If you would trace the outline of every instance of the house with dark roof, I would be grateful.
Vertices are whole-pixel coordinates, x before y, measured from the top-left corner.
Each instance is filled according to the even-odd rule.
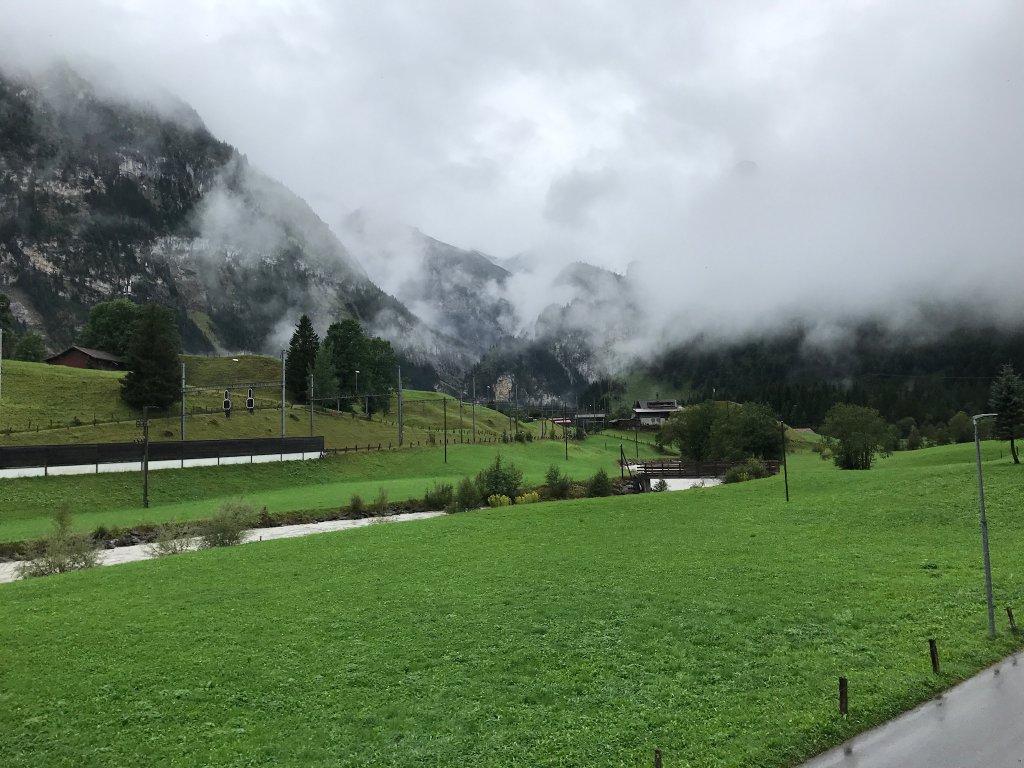
[[[676,400],[649,400],[641,401],[637,400],[633,408],[634,417],[641,426],[659,426],[673,413],[682,409]]]
[[[125,370],[125,364],[124,359],[118,356],[104,351],[91,349],[78,346],[71,346],[66,350],[46,359],[46,364],[59,365],[83,369],[106,370],[112,370],[116,371]]]

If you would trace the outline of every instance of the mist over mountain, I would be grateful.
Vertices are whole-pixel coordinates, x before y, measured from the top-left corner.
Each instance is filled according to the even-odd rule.
[[[299,314],[308,313],[321,328],[337,318],[355,317],[371,331],[388,335],[419,361],[459,359],[465,353],[458,341],[429,329],[399,301],[381,291],[323,221],[292,191],[253,168],[243,154],[212,136],[189,106],[165,98],[159,104],[117,97],[93,85],[64,64],[32,74],[0,74],[0,288],[11,297],[15,315],[26,324],[43,330],[54,347],[72,342],[91,304],[118,297],[165,303],[176,310],[187,351],[243,350],[273,353],[284,346]]]

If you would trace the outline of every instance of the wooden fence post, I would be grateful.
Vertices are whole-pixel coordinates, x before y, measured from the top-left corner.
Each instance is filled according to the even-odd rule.
[[[933,673],[940,674],[940,667],[936,639],[929,639],[929,647],[930,657]]]
[[[841,676],[839,679],[839,711],[841,715],[846,716],[848,713],[848,682],[846,678]]]

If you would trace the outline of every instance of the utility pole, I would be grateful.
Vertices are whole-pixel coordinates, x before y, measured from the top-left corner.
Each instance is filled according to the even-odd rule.
[[[0,413],[2,413],[2,383],[3,349],[3,328],[0,328]]]
[[[397,404],[398,414],[398,446],[402,448],[404,440],[404,409],[402,385],[401,369],[399,365],[397,370],[398,376]]]
[[[286,377],[285,370],[286,354],[286,350],[281,350],[281,431],[281,438],[284,439],[286,435],[285,422]]]
[[[519,414],[518,391],[518,380],[515,383],[515,434],[518,435],[520,429],[519,424]]]
[[[313,376],[311,372],[308,377],[309,381],[309,395],[310,417],[310,437],[314,436],[314,402],[313,398],[314,394],[313,387]]]
[[[785,428],[785,423],[780,418],[780,426],[782,446],[782,460],[784,473],[785,495],[787,504],[790,500],[788,480],[788,473],[787,450]]]
[[[185,429],[186,407],[186,374],[185,363],[181,362],[181,405],[180,428],[180,438],[183,443],[186,438]]]
[[[463,414],[463,392],[460,390],[459,407],[460,443],[464,442]]]
[[[143,436],[142,440],[143,448],[142,465],[143,483],[143,504],[144,508],[149,508],[148,479],[149,449],[149,423],[148,414],[149,406],[143,406],[143,418],[135,423],[143,429]]]
[[[476,444],[475,419],[476,396],[475,387],[475,376],[472,383],[472,395],[473,399],[472,408],[472,440],[473,444]]]
[[[443,434],[444,456],[444,463],[447,464],[447,445],[448,441],[447,430],[447,398],[443,396]]]
[[[994,615],[994,604],[989,549],[986,512],[985,507],[978,425],[979,419],[999,415],[994,413],[973,415],[974,435],[979,493],[980,520],[983,549],[983,558],[987,603],[989,638],[994,640],[996,633]]]
[[[565,460],[568,461],[568,436],[567,427],[566,408],[565,403],[563,400],[562,416],[562,420],[563,432],[565,447]]]

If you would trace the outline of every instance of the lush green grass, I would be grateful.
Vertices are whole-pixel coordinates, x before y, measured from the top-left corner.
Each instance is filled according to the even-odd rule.
[[[141,508],[141,473],[126,473],[35,478],[0,481],[0,541],[17,541],[42,536],[48,531],[54,510],[66,502],[71,509],[76,529],[90,531],[101,525],[115,527],[208,517],[225,500],[242,498],[277,512],[347,506],[355,493],[370,501],[383,487],[392,501],[420,498],[435,481],[457,483],[463,476],[474,475],[499,453],[524,471],[525,484],[542,484],[547,467],[556,462],[577,479],[585,479],[602,467],[610,473],[617,472],[618,448],[593,438],[580,444],[570,443],[570,460],[565,463],[563,443],[555,441],[487,446],[449,445],[447,465],[443,461],[443,447],[345,454],[319,461],[164,470],[150,473],[151,508]]]
[[[135,421],[142,414],[126,407],[119,399],[121,373],[86,370],[5,360],[3,397],[0,407],[0,441],[6,445],[113,442],[129,441],[140,437]],[[244,391],[234,389],[235,409],[232,418],[225,418],[222,411],[222,391],[191,392],[187,400],[186,435],[189,440],[268,437],[281,435],[278,389],[256,389],[257,411],[251,415],[244,410]],[[393,397],[390,413],[367,419],[329,410],[314,414],[314,433],[323,435],[328,448],[397,444],[397,400]],[[184,356],[189,386],[245,385],[256,382],[276,382],[280,376],[280,361],[268,357],[243,355],[236,358]],[[437,393],[408,390],[405,437],[408,444],[425,443],[433,432],[438,440],[445,421],[443,398]],[[472,437],[471,406],[463,406],[460,426],[458,402],[448,399],[447,426],[450,440],[470,441]],[[508,430],[508,419],[500,413],[477,406],[477,440],[494,440]],[[151,437],[156,440],[180,440],[180,405],[173,405],[167,414],[156,414],[152,419]],[[286,435],[309,435],[308,408],[290,405],[286,420]],[[523,430],[537,433],[537,425],[522,425]]]
[[[1008,653],[1016,642],[1002,626],[995,642],[986,638],[974,469],[969,445],[894,456],[869,472],[841,472],[807,454],[794,458],[792,503],[783,502],[779,478],[699,491],[533,505],[194,554],[0,586],[0,646],[5,650],[0,690],[0,750],[6,766],[197,765],[650,765],[654,747],[664,749],[666,766],[787,766],[899,712]],[[1024,543],[1024,471],[993,460],[986,471],[997,605],[1020,604],[1024,583],[1015,555]],[[836,715],[836,678],[850,679],[850,717]],[[938,639],[944,674],[930,674],[927,638]]]

